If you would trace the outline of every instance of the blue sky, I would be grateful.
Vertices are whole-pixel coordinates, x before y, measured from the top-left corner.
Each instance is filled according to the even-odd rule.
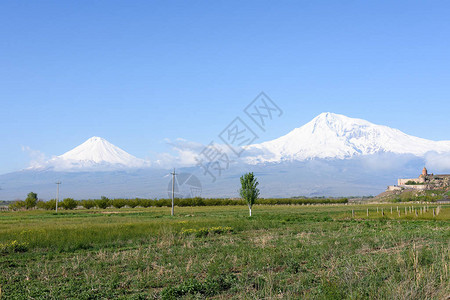
[[[0,9],[0,174],[28,167],[30,153],[21,149],[28,146],[49,156],[62,154],[93,136],[101,136],[137,157],[153,159],[160,153],[170,150],[164,140],[180,138],[203,143],[216,140],[218,135],[260,91],[265,91],[284,111],[283,116],[271,124],[259,141],[270,140],[306,123],[321,112],[334,112],[397,128],[409,134],[436,140],[449,140],[450,52],[449,2],[383,1],[200,1],[1,1]]]

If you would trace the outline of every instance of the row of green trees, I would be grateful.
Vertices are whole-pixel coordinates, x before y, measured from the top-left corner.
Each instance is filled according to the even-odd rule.
[[[13,210],[20,209],[31,209],[35,207],[36,207],[38,200],[37,194],[32,192],[30,192],[27,196],[27,197],[24,201],[20,200],[18,200],[10,204],[9,207],[11,209],[15,209]]]
[[[174,199],[174,205],[179,207],[188,206],[218,206],[241,205],[248,205],[250,217],[252,214],[252,208],[253,204],[273,205],[283,204],[288,205],[332,203],[347,203],[348,199],[344,198],[340,199],[328,199],[322,198],[318,199],[300,198],[279,198],[259,199],[260,192],[258,188],[259,183],[253,173],[246,173],[240,178],[241,186],[239,191],[242,199],[233,199],[217,198],[207,199],[198,197],[190,198]],[[110,207],[121,208],[126,206],[133,208],[138,206],[143,207],[171,207],[172,203],[171,199],[161,199],[157,200],[149,199],[112,199],[102,196],[101,199],[90,200],[83,200],[77,201],[71,198],[66,198],[58,204],[59,207],[68,210],[81,206],[87,209],[95,208],[104,209]],[[47,202],[39,201],[36,193],[30,192],[25,201],[16,201],[10,205],[10,209],[31,209],[35,207],[42,209],[53,210],[56,208],[56,200],[53,199]]]
[[[30,192],[27,197],[24,201],[18,200],[10,204],[9,208],[13,210],[30,209],[36,208],[50,210],[56,210],[56,199],[52,199],[48,201],[44,201],[38,200],[37,193]],[[58,203],[58,207],[68,210],[72,210],[79,206],[79,202],[71,198],[66,198]]]
[[[58,208],[69,210],[79,207],[87,209],[95,208],[104,209],[111,207],[118,208],[128,207],[132,208],[139,207],[171,207],[171,199],[142,199],[138,198],[132,199],[110,199],[105,196],[100,199],[76,200],[70,198],[66,198],[58,203]],[[203,198],[197,197],[195,198],[175,198],[175,205],[179,207],[204,206],[220,206],[249,205],[246,201],[242,199],[212,198]],[[346,203],[349,201],[345,198],[339,199],[316,199],[276,198],[261,198],[256,200],[253,204],[266,205],[289,205],[322,204],[333,204]],[[55,210],[56,200],[54,199],[47,201],[36,201],[34,205],[26,201],[16,201],[10,205],[10,209],[16,210],[38,208],[38,209]],[[25,203],[29,203],[28,207]]]

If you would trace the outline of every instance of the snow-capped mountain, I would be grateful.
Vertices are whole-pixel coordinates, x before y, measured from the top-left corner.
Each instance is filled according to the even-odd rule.
[[[129,168],[138,168],[150,166],[150,163],[146,161],[133,156],[102,138],[94,136],[75,148],[59,156],[57,156],[49,160],[42,164],[32,167],[35,169],[50,168],[56,171],[81,171],[94,170],[96,171]]]
[[[418,175],[425,165],[431,172],[450,173],[450,141],[433,141],[411,136],[396,129],[378,125],[362,120],[331,113],[323,113],[308,123],[275,140],[248,146],[243,153],[242,160],[236,159],[222,173],[214,173],[218,180],[213,182],[203,169],[191,163],[182,168],[177,165],[177,173],[188,173],[197,177],[202,185],[202,197],[237,197],[240,176],[249,171],[255,172],[261,184],[262,197],[323,196],[375,195],[385,190],[386,186],[396,182],[397,178],[412,178]],[[150,169],[150,162],[135,157],[99,137],[93,137],[74,149],[32,168],[12,173],[0,175],[0,198],[9,200],[25,197],[27,192],[34,191],[46,200],[54,197],[56,181],[62,181],[64,197],[84,198],[105,196],[114,197],[166,197],[170,178],[166,176],[177,162],[188,156],[189,162],[204,149],[202,144],[186,143],[176,144],[179,150],[179,157],[170,156],[166,165],[154,163]],[[226,151],[226,145],[219,145],[221,150]]]
[[[290,161],[294,160],[301,161],[315,158],[324,159],[345,159],[360,155],[370,155],[379,153],[410,154],[421,157],[428,152],[444,153],[450,151],[450,141],[432,141],[408,135],[396,129],[381,125],[377,125],[361,119],[350,118],[343,115],[331,113],[322,113],[311,121],[303,126],[295,129],[286,135],[271,141],[248,146],[249,155],[245,159],[250,163]]]

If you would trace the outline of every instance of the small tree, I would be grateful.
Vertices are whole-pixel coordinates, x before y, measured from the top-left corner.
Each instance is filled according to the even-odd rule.
[[[30,192],[25,200],[25,204],[27,209],[30,209],[35,207],[37,203],[38,199],[37,198],[37,194],[32,192]]]
[[[256,201],[258,197],[260,192],[258,188],[257,187],[259,184],[256,178],[253,173],[248,173],[243,175],[240,179],[241,184],[240,195],[247,203],[249,208],[249,215],[252,216],[252,206]]]
[[[78,205],[77,201],[71,198],[65,198],[61,203],[61,207],[62,207],[67,210],[71,210],[75,209]]]
[[[19,200],[17,200],[15,201],[9,205],[9,208],[13,210],[18,210],[22,209],[26,207],[25,201]]]
[[[127,205],[132,208],[134,208],[139,205],[139,199],[137,198],[135,199],[130,199],[126,202],[126,206]]]
[[[94,201],[95,200],[87,200],[83,200],[82,199],[81,204],[84,208],[89,209],[95,207],[96,205]]]
[[[99,199],[95,200],[95,203],[97,207],[101,209],[105,209],[110,206],[110,201],[107,197],[103,196],[102,195],[101,199]]]
[[[56,203],[56,199],[51,199],[51,200],[44,202],[46,201],[38,201],[36,207],[37,205],[37,208],[48,210],[55,210]]]
[[[128,203],[124,200],[126,199],[113,199],[115,200],[111,200],[110,202],[115,208],[119,208],[119,209],[125,206]]]

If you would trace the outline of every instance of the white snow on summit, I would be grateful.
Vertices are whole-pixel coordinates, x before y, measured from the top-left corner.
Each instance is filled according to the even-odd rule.
[[[79,171],[84,170],[108,170],[128,168],[138,168],[150,166],[150,163],[144,160],[134,157],[118,147],[112,144],[103,138],[94,136],[75,148],[59,156],[54,157],[42,165],[38,166],[38,168],[51,168],[58,171],[68,171],[75,170]]]
[[[399,154],[410,154],[423,157],[427,152],[435,152],[439,153],[450,152],[450,141],[432,141],[408,135],[396,129],[381,125],[377,125],[361,119],[350,118],[343,115],[331,113],[322,113],[311,121],[303,126],[295,129],[286,135],[271,141],[246,147],[250,155],[246,159],[249,163],[272,162],[277,162],[295,160],[306,160],[316,158],[334,158],[341,159],[348,158],[358,155],[367,155],[385,152]]]
[[[385,153],[413,155],[419,157],[439,157],[437,161],[444,155],[450,156],[450,141],[433,141],[412,136],[387,126],[377,125],[361,119],[350,118],[343,115],[331,113],[322,113],[303,126],[295,129],[282,137],[269,141],[244,147],[242,159],[235,161],[253,164],[270,162],[275,163],[290,161],[303,161],[313,159],[345,159],[360,156]],[[131,155],[100,137],[92,137],[79,146],[42,164],[30,168],[33,169],[52,169],[56,171],[106,171],[120,169],[141,168],[150,167],[150,162]],[[182,161],[188,159],[184,166],[196,166],[195,157],[203,149],[196,144],[193,149],[191,143],[183,143],[182,147],[177,146],[180,157],[169,156],[167,165],[178,164]],[[228,151],[225,145],[219,145],[224,152]],[[156,163],[152,167],[163,167],[163,165]]]

